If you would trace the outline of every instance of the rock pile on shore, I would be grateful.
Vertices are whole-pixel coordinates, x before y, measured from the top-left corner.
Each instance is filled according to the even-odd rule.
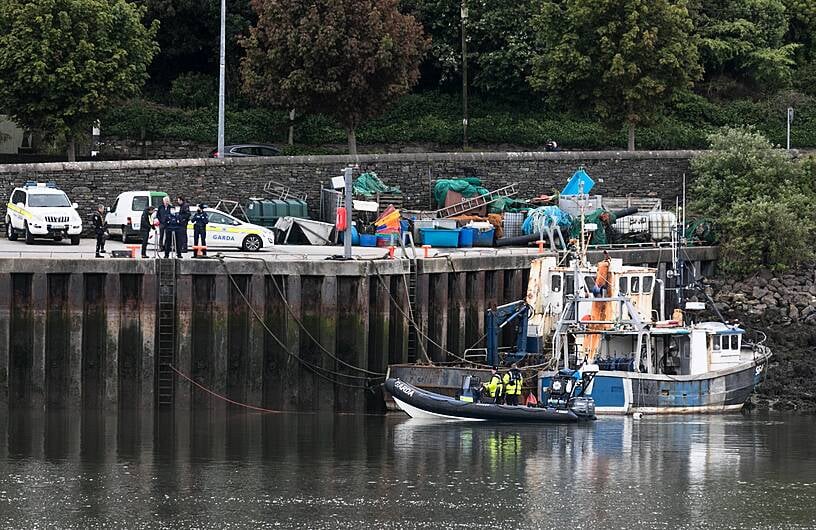
[[[774,354],[766,380],[752,399],[752,404],[760,408],[816,412],[816,265],[778,274],[764,271],[751,278],[737,280],[720,278],[709,282],[714,301],[725,318],[740,321],[748,331],[759,330],[767,334],[767,342]]]

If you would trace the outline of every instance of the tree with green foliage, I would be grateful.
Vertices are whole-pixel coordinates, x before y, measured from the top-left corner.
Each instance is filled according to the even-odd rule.
[[[530,85],[563,104],[580,110],[591,106],[607,124],[628,126],[628,149],[635,150],[635,126],[652,119],[669,100],[675,90],[688,88],[701,74],[696,42],[692,32],[692,20],[684,0],[543,0],[535,21],[542,52],[534,58]]]
[[[754,88],[766,93],[771,93],[790,84],[795,63],[795,54],[801,45],[784,41],[789,27],[789,15],[782,0],[698,0],[699,6],[694,10],[696,31],[700,38],[700,53],[711,93],[717,81],[728,77],[751,84]],[[734,90],[726,84],[729,93]]]
[[[801,44],[805,52],[816,52],[814,48],[816,44],[816,3],[812,0],[783,0],[789,18],[788,31],[785,42]]]
[[[356,154],[356,130],[364,121],[381,113],[401,96],[405,95],[418,80],[420,62],[429,45],[420,25],[413,17],[398,12],[398,0],[253,0],[252,5],[258,16],[258,23],[243,42],[247,54],[241,64],[245,90],[258,102],[324,114],[337,120],[346,130],[350,154]]]
[[[141,21],[145,10],[125,0],[5,0],[0,5],[0,103],[15,122],[28,129],[40,130],[47,136],[63,139],[67,142],[69,160],[75,160],[75,140],[89,134],[93,124],[103,112],[120,100],[137,95],[147,76],[147,69],[158,48],[153,41],[157,28],[156,23],[146,28]]]
[[[464,0],[468,13],[466,30],[470,84],[476,91],[494,96],[529,94],[529,86],[526,80],[530,73],[536,34],[528,22],[532,17],[534,0]],[[445,85],[461,79],[462,58],[461,39],[461,2],[448,0],[402,0],[401,7],[419,20],[433,41],[423,70],[432,73],[429,77],[437,81],[437,85]]]
[[[814,258],[812,236],[816,231],[816,212],[812,206],[816,198],[814,180],[816,164],[813,160],[797,161],[786,151],[776,148],[761,135],[749,128],[727,128],[710,136],[710,150],[694,159],[692,165],[694,177],[691,194],[690,212],[711,220],[718,230],[721,249],[721,266],[725,271],[747,274],[762,268],[782,270]]]
[[[135,0],[146,8],[146,21],[158,21],[160,24],[156,39],[161,49],[150,68],[151,84],[163,90],[180,77],[182,82],[189,79],[189,73],[209,73],[217,85],[217,78],[220,41],[220,10],[221,0]],[[248,0],[226,0],[226,49],[228,73],[228,80],[238,73],[238,65],[243,54],[243,50],[238,41],[257,20]]]

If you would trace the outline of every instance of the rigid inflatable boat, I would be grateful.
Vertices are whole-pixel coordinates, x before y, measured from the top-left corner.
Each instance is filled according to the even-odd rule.
[[[576,398],[581,401],[571,400],[570,406],[556,407],[552,406],[534,407],[471,402],[464,401],[423,390],[398,379],[388,378],[385,383],[385,389],[393,398],[398,407],[412,418],[445,421],[470,421],[568,423],[594,419],[594,404],[587,402],[585,398]]]

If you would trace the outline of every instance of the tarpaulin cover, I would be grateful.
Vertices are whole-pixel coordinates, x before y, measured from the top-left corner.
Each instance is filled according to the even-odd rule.
[[[538,234],[545,233],[547,228],[553,223],[557,224],[560,227],[568,228],[572,226],[573,221],[570,215],[564,212],[556,206],[545,206],[531,210],[522,225],[522,232],[525,234]]]
[[[506,211],[516,211],[529,209],[530,205],[525,201],[518,200],[511,197],[500,197],[488,205],[488,211],[491,213],[502,213]]]
[[[444,207],[446,198],[448,191],[454,191],[460,193],[464,198],[470,198],[489,193],[487,189],[481,186],[481,180],[475,177],[467,177],[463,179],[444,179],[437,181],[434,187],[434,197],[439,208]]]
[[[584,216],[584,225],[589,224],[596,224],[597,228],[592,234],[592,236],[588,244],[597,245],[604,245],[609,243],[609,238],[607,232],[616,220],[616,216],[612,213],[603,209],[597,209],[592,212]],[[581,230],[581,220],[579,216],[573,220],[570,234],[572,238],[579,238]]]
[[[385,185],[374,172],[367,172],[358,176],[353,183],[353,193],[357,195],[371,196],[380,193],[401,193],[400,188]]]
[[[580,168],[574,173],[561,193],[561,195],[578,195],[581,191],[581,183],[583,183],[583,187],[582,194],[588,194],[595,184],[591,177],[587,174],[583,168]]]

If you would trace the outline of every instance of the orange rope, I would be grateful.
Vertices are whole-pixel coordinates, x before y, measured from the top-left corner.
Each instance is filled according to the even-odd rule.
[[[264,413],[272,413],[279,414],[284,413],[283,411],[268,409],[235,401],[213,391],[199,383],[177,369],[171,364],[167,365],[178,375],[205,392],[225,402],[251,410]]]

